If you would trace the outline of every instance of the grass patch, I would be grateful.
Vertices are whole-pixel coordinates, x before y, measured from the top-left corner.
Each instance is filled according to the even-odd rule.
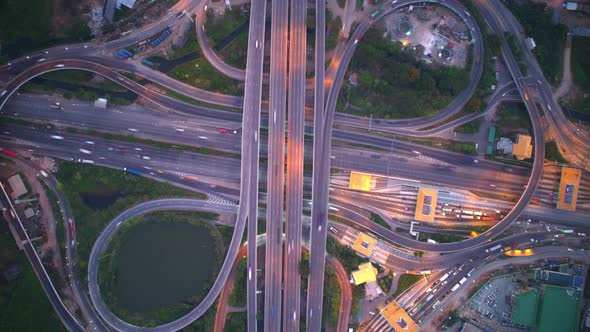
[[[342,22],[339,16],[336,16],[335,18],[330,21],[327,25],[326,37],[326,41],[325,44],[326,50],[330,50],[332,49],[337,45],[338,41],[339,34],[341,30],[342,26]]]
[[[526,35],[531,37],[535,40],[536,48],[532,51],[536,58],[546,78],[551,84],[556,85],[561,80],[563,73],[563,51],[565,46],[566,36],[568,30],[567,26],[562,24],[554,25],[553,23],[551,11],[545,10],[546,6],[545,4],[528,1],[521,2],[504,0],[504,4],[509,8],[525,29]]]
[[[247,276],[247,258],[242,258],[238,264],[235,274],[235,281],[233,290],[229,298],[228,302],[230,306],[235,306],[237,307],[246,305],[247,293],[247,282],[246,278]]]
[[[523,103],[508,103],[506,104],[502,104],[496,113],[495,124],[499,131],[506,131],[506,129],[525,129],[528,133],[532,133],[532,124],[528,113]],[[497,133],[496,136],[499,137],[503,133]]]
[[[221,53],[222,59],[228,64],[234,67],[244,69],[246,68],[247,50],[248,35],[245,31],[235,38],[230,44],[225,47]]]
[[[393,294],[393,298],[395,298],[413,285],[425,277],[422,275],[402,274],[399,279],[395,293]]]
[[[387,275],[379,279],[378,278],[378,283],[383,292],[387,294],[391,287],[393,279],[393,277],[392,273],[388,273]]]
[[[553,140],[554,141],[546,142],[545,145],[545,159],[549,161],[552,161],[560,163],[567,163],[567,161],[560,152],[555,141]]]
[[[442,147],[447,150],[464,154],[469,155],[477,155],[477,151],[475,148],[475,143],[471,142],[465,142],[453,140],[449,140],[442,143]]]
[[[428,234],[420,232],[419,237],[419,241],[427,242],[427,239],[431,239],[439,243],[443,243],[458,242],[464,240],[465,238],[461,236],[450,234],[446,234],[432,233]]]
[[[370,219],[374,222],[390,230],[391,230],[391,226],[388,224],[386,222],[380,215],[372,212],[370,212]]]
[[[59,187],[64,193],[77,223],[77,239],[79,244],[77,248],[78,264],[81,279],[85,281],[89,255],[92,247],[100,233],[111,220],[123,211],[139,203],[156,198],[171,197],[189,197],[201,199],[206,199],[206,195],[176,188],[171,185],[150,180],[121,171],[103,167],[91,166],[68,162],[57,161],[58,171],[55,175],[59,182]],[[105,201],[110,201],[99,207],[92,207],[91,202],[98,199]]]
[[[169,76],[180,81],[202,89],[208,90],[230,95],[239,95],[243,94],[243,83],[228,77],[217,71],[205,58],[200,58],[185,63],[175,67],[172,71],[169,72]]]
[[[337,325],[339,315],[340,303],[341,290],[335,272],[332,267],[327,267],[325,272],[324,285],[323,310],[322,320],[325,325],[335,328]]]
[[[590,114],[590,59],[588,55],[590,51],[590,37],[573,36],[572,41],[571,65],[572,69],[573,79],[577,87],[581,89],[583,93],[580,93],[574,98],[568,101],[569,106],[574,110],[581,113]]]
[[[482,123],[482,119],[476,119],[474,120],[466,123],[462,125],[455,128],[454,131],[458,133],[469,134],[474,134],[478,132],[480,127]]]
[[[10,267],[16,264],[22,266],[22,271],[17,279],[9,282],[3,276],[0,280],[0,331],[38,331],[59,332],[66,331],[55,314],[41,286],[24,253],[20,252],[4,218],[0,215],[0,248],[2,248],[2,255],[0,255],[0,272],[4,272]]]
[[[214,11],[210,9],[206,12],[207,18],[205,24],[205,30],[209,38],[213,45],[218,43],[248,20],[249,10],[244,12],[238,8],[233,8],[232,10],[226,9],[223,15],[215,15]]]
[[[224,328],[224,332],[227,332],[242,331],[247,324],[247,312],[234,312],[232,313],[228,313],[225,324]]]

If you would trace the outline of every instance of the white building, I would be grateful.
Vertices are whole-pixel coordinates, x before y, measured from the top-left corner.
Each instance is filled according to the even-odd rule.
[[[132,9],[134,6],[136,2],[136,0],[117,0],[116,3],[116,8],[119,9],[121,8],[121,4],[122,5],[130,9]]]
[[[512,154],[513,147],[513,143],[510,139],[503,137],[501,137],[497,144],[497,150],[503,150],[505,154]]]

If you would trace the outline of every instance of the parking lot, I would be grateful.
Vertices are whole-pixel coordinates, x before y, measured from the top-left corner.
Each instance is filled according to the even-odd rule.
[[[480,288],[478,292],[470,299],[465,307],[463,307],[462,313],[464,317],[469,318],[483,325],[486,325],[497,331],[501,331],[511,330],[507,326],[502,326],[502,322],[509,322],[511,313],[511,297],[516,288],[512,274],[508,276],[490,279],[490,281]]]

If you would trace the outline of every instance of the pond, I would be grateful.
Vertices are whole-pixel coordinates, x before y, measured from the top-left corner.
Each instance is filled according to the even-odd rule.
[[[121,307],[134,312],[147,312],[154,311],[167,307],[171,307],[189,298],[200,294],[207,283],[212,277],[213,268],[215,264],[215,243],[209,229],[204,226],[178,222],[170,223],[149,221],[137,225],[130,229],[125,241],[121,246],[117,254],[116,267],[118,274],[116,289],[118,303]]]

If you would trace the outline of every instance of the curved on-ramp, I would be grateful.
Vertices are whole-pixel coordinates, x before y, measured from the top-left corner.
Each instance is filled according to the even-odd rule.
[[[535,136],[534,159],[533,169],[525,190],[523,194],[513,208],[504,219],[488,230],[476,237],[459,242],[451,243],[440,243],[434,244],[421,242],[413,240],[403,239],[399,236],[400,240],[413,249],[436,252],[446,252],[464,250],[477,246],[497,236],[507,229],[526,207],[532,198],[542,173],[544,157],[544,144],[538,144],[543,138],[543,131],[540,123],[539,114],[534,112],[529,112],[531,117]],[[342,64],[336,74],[335,83],[328,93],[327,103],[325,111],[327,114],[327,119],[323,124],[323,137],[324,142],[330,142],[332,134],[332,127],[335,110],[337,96],[347,67],[351,60],[356,46],[352,41],[358,38],[361,38],[362,34],[368,30],[374,20],[368,19],[361,23],[351,37],[351,42],[348,43],[345,55],[342,59]],[[466,15],[467,11],[461,4],[456,1],[449,0],[441,2],[434,0],[418,1],[418,3],[436,3],[447,7],[462,17],[468,17],[473,20],[471,14]],[[375,21],[400,8],[416,2],[415,0],[399,0],[390,9],[385,11],[374,19]],[[323,157],[329,161],[330,159],[329,153]]]
[[[130,218],[151,212],[166,210],[193,210],[232,213],[236,213],[236,206],[226,205],[193,199],[172,198],[174,199],[162,199],[145,202],[135,206],[121,213],[110,222],[97,239],[91,251],[88,267],[88,280],[90,297],[98,313],[110,326],[120,331],[177,331],[189,325],[205,313],[214,302],[224,285],[238,250],[244,228],[244,223],[238,220],[227,254],[218,276],[209,292],[199,305],[186,315],[172,322],[155,327],[141,327],[133,325],[122,320],[112,313],[107,307],[101,296],[98,281],[99,258],[107,248],[110,241],[120,225]],[[238,218],[245,216],[238,211]]]

